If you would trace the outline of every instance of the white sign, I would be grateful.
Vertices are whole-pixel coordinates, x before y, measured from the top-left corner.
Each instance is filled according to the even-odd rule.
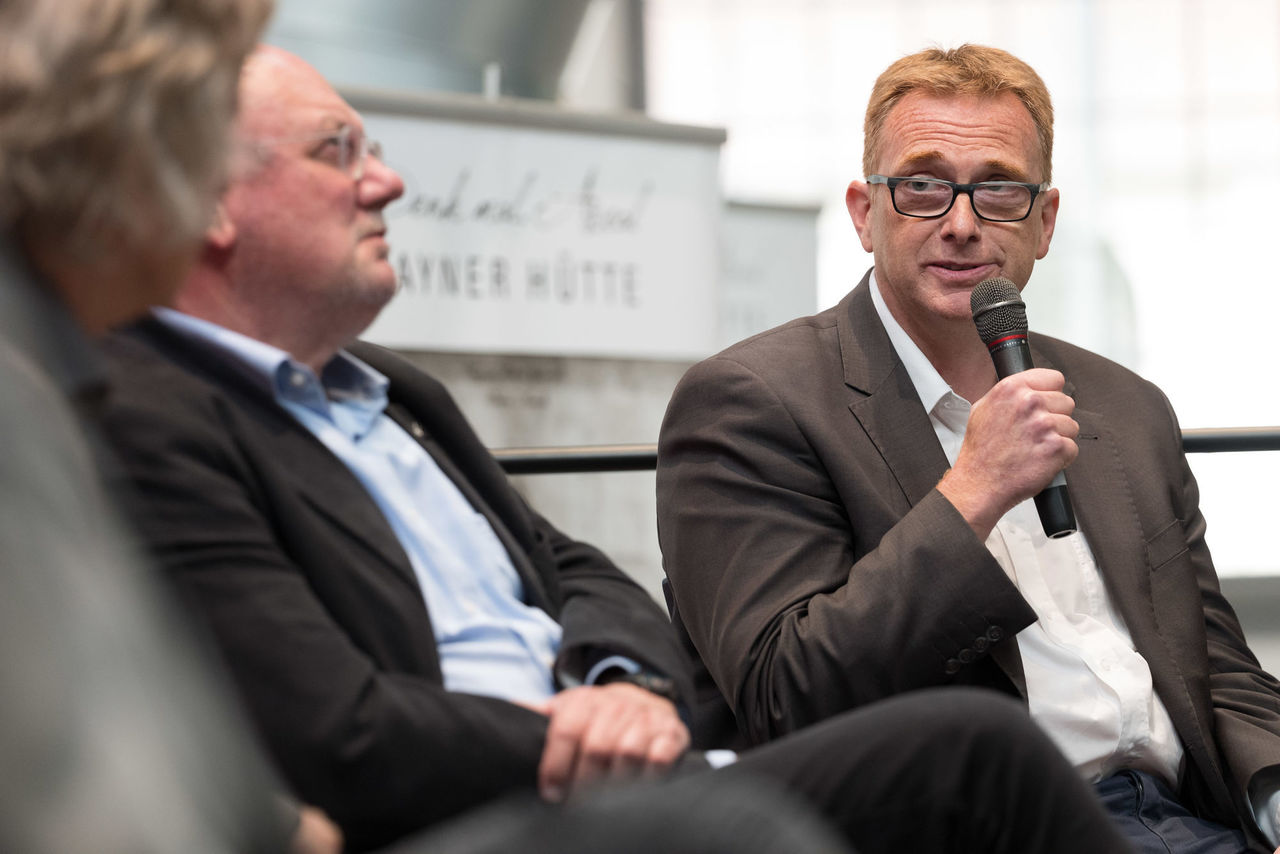
[[[758,332],[817,311],[817,226],[819,207],[731,202],[726,205],[722,225],[722,269],[718,347],[724,347]]]
[[[486,121],[364,112],[368,135],[383,142],[387,163],[405,179],[406,193],[386,211],[393,262],[399,275],[399,292],[366,335],[387,346],[411,349],[659,358],[697,358],[711,353],[715,344],[719,238],[718,145],[546,127],[523,127]]]

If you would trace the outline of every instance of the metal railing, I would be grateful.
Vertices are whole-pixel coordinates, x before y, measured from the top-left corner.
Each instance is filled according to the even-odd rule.
[[[532,447],[496,449],[493,454],[508,474],[517,475],[535,474],[651,471],[656,468],[657,444],[623,444],[550,447]],[[1183,431],[1183,449],[1189,453],[1204,453],[1270,451],[1280,450],[1280,427],[1237,427],[1233,428],[1197,428]]]

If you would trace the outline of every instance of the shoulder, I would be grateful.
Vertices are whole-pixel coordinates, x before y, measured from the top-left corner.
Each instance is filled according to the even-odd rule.
[[[108,392],[98,415],[98,425],[119,454],[127,457],[137,453],[157,455],[198,446],[224,446],[242,436],[288,428],[283,411],[247,381],[239,377],[226,359],[170,334],[143,325],[107,335],[101,346],[108,372]]]
[[[729,377],[752,378],[767,385],[785,388],[828,371],[840,372],[839,336],[837,321],[840,305],[814,315],[798,318],[751,336],[694,365],[687,371],[678,388],[710,382],[720,382]]]
[[[1072,387],[1077,402],[1091,408],[1130,407],[1136,402],[1158,403],[1162,407],[1167,407],[1167,400],[1159,387],[1136,372],[1108,358],[1057,338],[1031,333],[1032,351],[1042,357],[1041,361],[1063,373]]]

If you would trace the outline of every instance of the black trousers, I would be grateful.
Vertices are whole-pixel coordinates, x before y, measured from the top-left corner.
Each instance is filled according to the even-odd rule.
[[[1106,854],[1129,851],[1094,794],[1016,700],[989,691],[949,688],[908,693],[850,712],[743,754],[736,765],[703,774],[708,786],[723,778],[763,776],[802,796],[840,830],[862,854],[898,852],[983,852],[987,854]]]
[[[641,854],[856,854],[813,809],[775,783],[762,779],[716,779],[714,785],[705,785],[702,777],[684,776],[668,782],[640,784],[603,790],[560,807],[543,804],[528,795],[476,810],[421,837],[407,840],[384,854]]]
[[[394,849],[400,854],[436,851],[481,854],[515,851],[545,854],[678,852],[682,854],[753,854],[856,851],[860,854],[903,854],[907,852],[995,854],[1131,854],[1093,793],[1016,701],[992,692],[952,688],[906,694],[867,706],[743,754],[736,764],[720,770],[689,768],[667,783],[606,791],[561,808],[538,804],[531,798],[487,808]]]

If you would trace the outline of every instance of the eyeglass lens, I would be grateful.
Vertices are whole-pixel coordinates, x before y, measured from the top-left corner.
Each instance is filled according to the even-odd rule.
[[[976,213],[983,218],[1000,221],[1018,220],[1024,218],[1029,212],[1033,197],[1031,190],[1021,184],[992,182],[974,187],[970,195]],[[894,202],[900,213],[911,216],[927,217],[940,215],[949,208],[958,191],[950,184],[924,179],[913,179],[899,182],[893,189]]]
[[[350,136],[343,147],[343,169],[351,175],[353,179],[358,181],[364,176],[368,157],[372,156],[382,162],[383,156],[383,149],[380,142],[361,137],[357,140]]]

